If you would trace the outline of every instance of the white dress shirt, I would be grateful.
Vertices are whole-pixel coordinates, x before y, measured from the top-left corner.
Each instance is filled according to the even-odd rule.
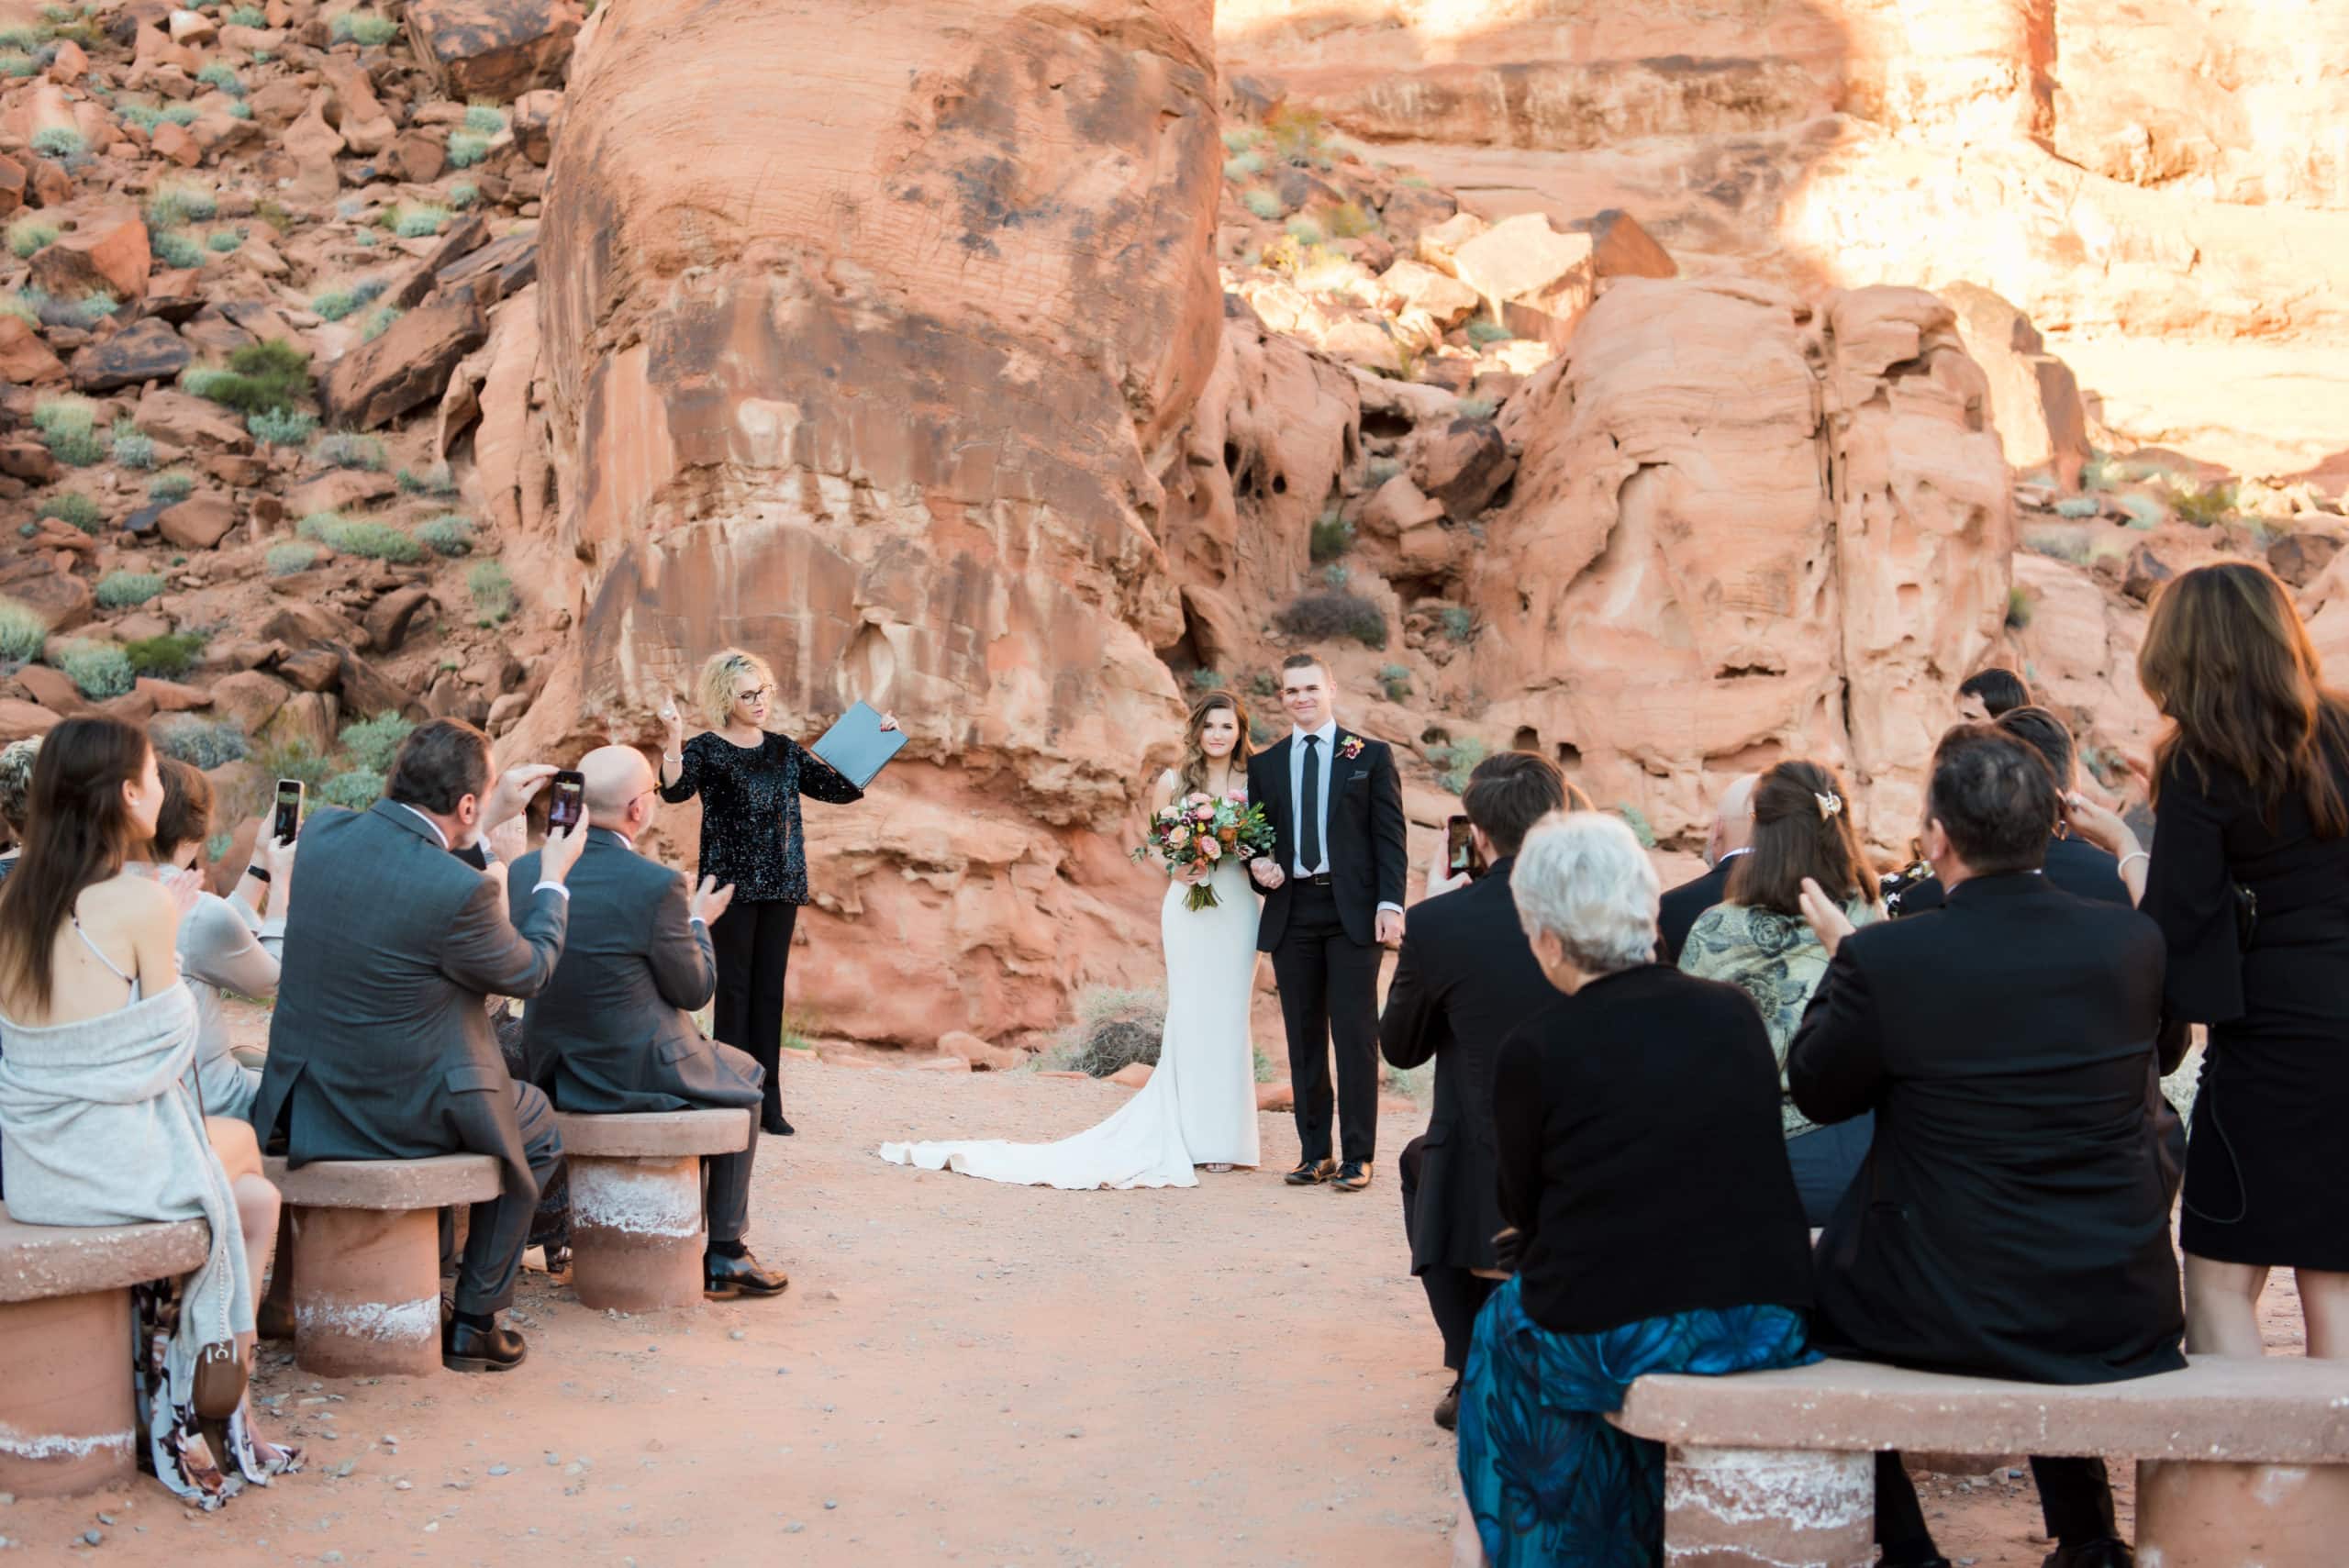
[[[1329,873],[1329,812],[1334,788],[1335,743],[1339,727],[1333,717],[1313,732],[1293,728],[1289,759],[1292,808],[1292,839],[1297,848],[1290,872],[1302,878]],[[1308,868],[1301,862],[1304,833],[1303,797],[1305,736],[1317,736],[1319,743],[1314,749],[1319,773],[1319,838],[1322,852],[1319,865]],[[1377,910],[1402,913],[1400,905],[1381,901]]]

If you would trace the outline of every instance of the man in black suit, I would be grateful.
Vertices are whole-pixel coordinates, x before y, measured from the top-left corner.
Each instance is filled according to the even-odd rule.
[[[1707,848],[1709,868],[1704,874],[1665,892],[1659,900],[1657,960],[1661,962],[1676,965],[1682,946],[1698,917],[1725,900],[1732,860],[1746,851],[1753,833],[1752,795],[1759,775],[1749,773],[1734,778],[1724,790],[1719,801]]]
[[[1570,788],[1554,764],[1532,752],[1509,752],[1486,759],[1472,773],[1464,801],[1483,873],[1451,882],[1431,877],[1428,897],[1413,908],[1380,1023],[1381,1050],[1398,1070],[1435,1061],[1432,1109],[1427,1131],[1406,1146],[1397,1162],[1413,1270],[1426,1292],[1453,1382],[1435,1410],[1436,1424],[1449,1430],[1455,1425],[1461,1381],[1476,1315],[1500,1275],[1492,1239],[1506,1225],[1499,1208],[1492,1079],[1500,1043],[1517,1028],[1560,999],[1533,956],[1509,890],[1510,869],[1527,831],[1550,814],[1566,808]],[[1575,807],[1589,808],[1575,791]]]
[[[2133,904],[2112,854],[2063,830],[2060,817],[2052,827],[2042,873],[2052,884],[2088,901],[2127,906]],[[2061,795],[2069,795],[2076,780],[2076,751],[2072,736],[2058,717],[2043,707],[2027,706],[2009,709],[1993,721],[1995,726],[2030,746],[2046,763]],[[1928,877],[1907,887],[1900,893],[1897,913],[1903,917],[1943,906],[1944,895],[1938,877]]]
[[[588,839],[568,880],[571,895],[570,937],[551,977],[524,1015],[525,1051],[531,1061],[548,1062],[548,1089],[558,1109],[582,1114],[622,1114],[761,1106],[764,1071],[747,1052],[705,1038],[688,1013],[709,1003],[718,984],[709,924],[725,912],[733,893],[707,879],[690,892],[683,874],[639,853],[634,846],[659,809],[658,779],[642,753],[629,746],[607,746],[582,759]],[[789,1284],[784,1273],[762,1267],[744,1243],[758,1132],[754,1118],[744,1150],[704,1158],[707,1217],[704,1295],[713,1299],[780,1295]],[[512,881],[519,917],[521,889],[536,880],[536,852],[517,861]]]
[[[1953,697],[1956,721],[1962,724],[1992,722],[2013,709],[2032,705],[2035,700],[2027,684],[2019,675],[2005,668],[1988,667],[1963,680]]]
[[[1249,798],[1264,805],[1276,835],[1275,854],[1251,862],[1251,873],[1264,896],[1259,949],[1271,954],[1284,1013],[1301,1159],[1285,1179],[1295,1186],[1333,1182],[1342,1191],[1369,1186],[1375,1147],[1378,1081],[1376,984],[1382,948],[1400,944],[1408,846],[1397,771],[1388,746],[1341,728],[1333,717],[1333,692],[1327,667],[1316,655],[1297,653],[1282,666],[1282,700],[1295,726],[1291,735],[1249,759]],[[1330,1046],[1335,1044],[1342,1164],[1331,1159]]]
[[[578,831],[556,835],[514,890],[517,920],[508,923],[506,867],[486,859],[479,835],[518,813],[552,769],[515,769],[492,790],[489,738],[469,724],[441,718],[413,730],[396,752],[382,800],[364,812],[322,809],[304,825],[292,895],[306,916],[287,928],[267,1062],[250,1119],[265,1144],[282,1129],[290,1166],[328,1160],[414,1159],[466,1151],[497,1156],[505,1169],[501,1195],[473,1206],[443,1342],[443,1363],[454,1371],[507,1371],[526,1357],[523,1338],[495,1321],[509,1299],[541,1187],[561,1167],[561,1140],[545,1095],[510,1079],[484,1006],[487,995],[533,997],[547,981],[563,947],[567,913],[565,880],[585,840]]]
[[[1969,724],[1945,734],[1933,758],[1922,845],[1948,895],[1943,909],[1857,930],[1813,883],[1805,882],[1804,910],[1832,959],[1788,1053],[1788,1086],[1797,1107],[1822,1125],[1876,1112],[1873,1149],[1817,1248],[1817,1344],[1828,1351],[1928,1369],[2047,1383],[2108,1383],[2182,1368],[2180,1284],[2145,1085],[2158,1058],[2165,946],[2158,927],[2132,908],[2081,901],[2038,874],[2058,804],[2054,780],[2036,753],[1998,728]],[[2054,1552],[2047,1568],[2128,1568],[2100,1459],[2033,1459]],[[1885,1568],[1944,1568],[1898,1455],[1878,1456],[1876,1516]]]

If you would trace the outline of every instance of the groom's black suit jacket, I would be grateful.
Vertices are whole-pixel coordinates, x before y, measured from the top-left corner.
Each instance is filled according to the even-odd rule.
[[[1325,847],[1335,898],[1347,936],[1365,947],[1375,942],[1377,906],[1403,904],[1408,870],[1408,839],[1397,771],[1389,746],[1339,728],[1323,764],[1327,825]],[[1273,951],[1286,929],[1296,876],[1295,809],[1289,770],[1293,735],[1252,756],[1247,766],[1250,800],[1264,804],[1276,834],[1275,860],[1286,878],[1282,886],[1266,894],[1259,929],[1259,951]],[[1359,753],[1350,758],[1342,754],[1356,739],[1362,742]]]

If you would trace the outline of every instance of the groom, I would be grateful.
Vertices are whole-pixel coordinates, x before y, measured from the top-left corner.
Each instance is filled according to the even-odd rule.
[[[1376,985],[1382,948],[1401,942],[1408,846],[1397,771],[1388,746],[1343,730],[1335,723],[1330,676],[1317,655],[1297,653],[1283,663],[1281,696],[1293,723],[1292,734],[1249,759],[1249,798],[1264,804],[1277,838],[1274,855],[1251,862],[1251,875],[1265,895],[1258,946],[1271,954],[1285,1019],[1301,1160],[1285,1179],[1297,1186],[1333,1181],[1341,1190],[1358,1191],[1369,1186],[1375,1140],[1378,1082]],[[1335,1041],[1342,1164],[1331,1157],[1330,1045]]]

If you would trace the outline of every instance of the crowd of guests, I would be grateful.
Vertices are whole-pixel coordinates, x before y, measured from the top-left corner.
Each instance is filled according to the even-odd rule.
[[[1657,1370],[1720,1374],[1839,1356],[2037,1383],[2099,1384],[2174,1371],[2192,1354],[2262,1354],[2256,1304],[2272,1269],[2294,1268],[2310,1356],[2349,1356],[2349,1167],[2318,1158],[2349,1096],[2349,699],[2329,690],[2287,590],[2260,566],[2227,563],[2182,573],[2154,601],[2138,674],[2165,724],[2146,775],[2153,839],[2081,791],[2073,737],[2010,671],[1969,678],[1934,752],[1911,865],[1882,877],[1869,862],[1844,784],[1821,762],[1792,759],[1724,790],[1703,877],[1660,893],[1650,859],[1620,819],[1591,809],[1543,758],[1496,756],[1473,775],[1464,804],[1489,871],[1465,886],[1439,872],[1410,917],[1381,1032],[1390,1062],[1436,1064],[1430,1129],[1403,1155],[1407,1235],[1453,1379],[1434,1415],[1457,1431],[1459,1473],[1486,1561],[1498,1565],[1662,1563],[1663,1451],[1607,1424],[1632,1378]],[[2033,1459],[2054,1568],[2131,1565],[2100,1460]],[[1898,1454],[1877,1456],[1876,1517],[1884,1568],[1946,1568]],[[2198,1024],[2208,1033],[2188,1140],[2161,1092]]]
[[[705,837],[705,859],[763,874],[753,901],[794,908],[807,896],[797,840],[797,794],[846,803],[860,791],[785,737],[693,751],[679,773],[674,725],[666,783],[636,748],[608,745],[580,759],[584,817],[507,865],[489,851],[487,834],[525,816],[557,770],[529,763],[495,775],[488,737],[461,720],[431,720],[406,735],[373,807],[314,812],[293,838],[271,839],[264,818],[250,860],[227,898],[206,891],[194,867],[213,830],[217,802],[205,773],[160,754],[137,725],[83,716],[0,753],[0,812],[19,849],[0,865],[0,1195],[18,1222],[82,1226],[206,1218],[212,1237],[206,1262],[176,1289],[141,1289],[136,1368],[144,1461],[176,1495],[207,1508],[300,1462],[258,1432],[244,1391],[258,1329],[291,1327],[260,1310],[273,1251],[282,1287],[290,1241],[262,1153],[282,1152],[289,1163],[490,1153],[504,1172],[499,1195],[473,1206],[461,1247],[444,1216],[442,1362],[455,1371],[502,1372],[522,1362],[528,1347],[500,1318],[547,1200],[564,1190],[556,1110],[596,1114],[763,1106],[769,1129],[780,1121],[771,1029],[780,1021],[781,954],[755,934],[779,917],[763,909],[750,936],[723,937],[738,890],[707,874],[693,884],[637,851],[663,802],[704,791],[756,812]],[[747,1247],[752,1146],[707,1159],[706,1296],[773,1297],[788,1286]],[[730,649],[710,661],[708,718],[719,737],[764,719],[772,679],[755,659]],[[275,998],[266,1052],[239,1056],[222,1005],[225,995]],[[704,1034],[693,1016],[732,984],[735,1004],[718,1008],[718,1035],[735,1029],[747,1050]],[[525,1009],[500,1042],[510,999]]]

